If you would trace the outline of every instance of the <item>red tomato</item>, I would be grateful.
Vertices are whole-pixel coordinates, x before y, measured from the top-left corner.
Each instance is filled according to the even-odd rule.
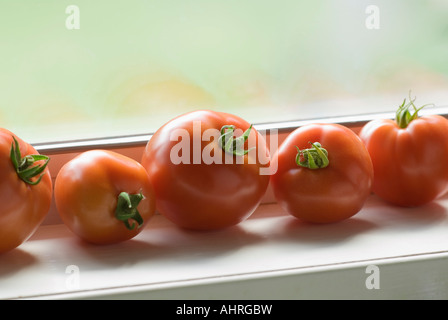
[[[0,253],[3,253],[19,246],[31,236],[42,222],[49,210],[52,196],[52,185],[50,173],[47,167],[49,158],[39,154],[34,148],[7,130],[0,128],[0,193],[2,202],[0,216]]]
[[[66,225],[77,235],[88,242],[96,244],[109,244],[116,243],[131,239],[141,232],[155,212],[155,201],[154,192],[145,169],[135,160],[114,152],[102,150],[92,150],[81,154],[63,166],[57,176],[54,191],[56,205],[61,218]]]
[[[368,152],[359,137],[351,130],[340,125],[332,124],[314,124],[301,127],[293,131],[281,145],[272,159],[273,167],[278,167],[277,172],[270,177],[274,194],[279,204],[290,214],[304,221],[315,223],[328,223],[340,221],[348,218],[360,211],[369,195],[373,177],[373,168]]]
[[[156,132],[147,145],[141,162],[147,170],[156,192],[157,210],[180,227],[197,230],[215,230],[235,225],[248,218],[258,206],[267,188],[269,181],[269,172],[262,174],[261,168],[269,167],[269,157],[264,138],[247,122],[237,116],[226,113],[203,110],[184,114],[168,122]],[[240,129],[240,134],[236,134],[236,129]],[[249,147],[252,142],[255,149]]]
[[[406,99],[398,110],[396,120],[387,119],[371,121],[364,126],[360,133],[360,137],[364,142],[371,156],[374,168],[375,176],[372,190],[380,197],[393,204],[401,206],[420,206],[436,199],[447,191],[448,183],[448,168],[446,159],[448,159],[448,120],[441,116],[437,115],[418,117],[418,110],[413,103],[415,99],[406,104]],[[415,109],[413,114],[410,110],[411,106]]]

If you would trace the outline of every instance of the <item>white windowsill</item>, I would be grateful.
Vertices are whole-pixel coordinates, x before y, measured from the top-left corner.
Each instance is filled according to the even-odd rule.
[[[80,299],[84,298],[145,299],[375,299],[448,299],[448,195],[428,205],[418,208],[400,208],[391,206],[372,195],[358,215],[341,223],[328,225],[307,225],[284,213],[274,201],[273,192],[269,188],[260,206],[251,218],[237,226],[223,231],[203,233],[191,232],[179,229],[160,215],[156,215],[146,229],[133,240],[111,246],[94,246],[83,243],[63,225],[53,204],[47,218],[34,235],[17,249],[0,256],[0,299]],[[50,169],[54,180],[62,165],[81,152],[93,148],[107,148],[139,160],[150,134],[146,135],[43,144],[35,146],[40,152],[51,156]],[[258,130],[278,129],[279,144],[294,128],[310,122],[329,122],[343,124],[357,132],[365,122],[376,118],[393,117],[392,113],[325,119],[314,119],[291,122],[257,125]],[[367,289],[366,282],[370,274],[365,271],[368,265],[379,266],[380,289]],[[448,115],[448,107],[441,107],[427,112]],[[70,272],[70,266],[77,268],[79,277]]]
[[[19,248],[0,257],[0,299],[98,299],[102,298],[129,299],[374,299],[395,299],[448,298],[448,196],[423,207],[410,209],[391,207],[372,194],[361,212],[344,222],[328,225],[307,225],[286,214],[275,204],[262,204],[252,217],[236,227],[221,231],[200,233],[181,230],[159,215],[155,216],[146,229],[133,240],[112,246],[94,246],[82,243],[62,224],[41,226],[33,237]],[[379,267],[380,289],[366,289],[366,267],[373,264]],[[72,273],[66,273],[72,264],[79,268],[79,283]]]

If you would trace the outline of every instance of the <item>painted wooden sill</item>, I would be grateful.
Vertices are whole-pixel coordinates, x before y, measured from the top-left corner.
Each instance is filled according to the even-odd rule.
[[[392,207],[372,194],[362,211],[344,222],[328,225],[313,225],[305,224],[286,214],[274,203],[261,205],[252,217],[235,227],[217,232],[192,232],[179,229],[158,214],[144,231],[133,240],[113,246],[93,246],[81,242],[64,225],[58,224],[41,226],[34,236],[18,249],[0,257],[0,299],[251,299],[448,299],[448,196],[423,207],[408,209]]]

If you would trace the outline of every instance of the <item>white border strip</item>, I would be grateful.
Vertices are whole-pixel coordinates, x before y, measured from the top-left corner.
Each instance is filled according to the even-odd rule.
[[[61,153],[86,149],[101,148],[122,148],[145,145],[149,141],[153,134],[136,135],[113,137],[107,137],[91,139],[67,141],[34,144],[35,149],[41,153]],[[386,113],[373,113],[356,115],[321,118],[315,118],[300,120],[280,122],[253,124],[257,130],[268,130],[277,129],[278,131],[295,129],[304,125],[314,123],[336,123],[344,125],[351,125],[355,124],[362,125],[372,120],[379,119],[392,119],[396,116],[394,112]],[[422,116],[432,114],[436,114],[448,116],[448,106],[443,106],[424,109],[418,112]]]

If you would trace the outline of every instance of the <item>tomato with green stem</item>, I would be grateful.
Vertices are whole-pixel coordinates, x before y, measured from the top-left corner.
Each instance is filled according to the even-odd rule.
[[[6,129],[0,129],[0,192],[2,201],[2,205],[0,215],[0,254],[9,251],[19,246],[29,238],[36,230],[42,222],[47,214],[50,208],[52,196],[52,183],[50,173],[48,167],[49,157],[40,154],[30,145]]]
[[[438,198],[448,190],[448,120],[440,115],[429,115],[420,117],[418,113],[424,106],[417,108],[414,103],[415,98],[408,101],[404,100],[397,110],[395,120],[389,119],[382,119],[370,121],[361,129],[360,136],[370,153],[374,168],[375,176],[372,189],[375,194],[389,203],[400,206],[411,207],[424,205]]]
[[[227,113],[208,110],[200,110],[181,115],[168,122],[153,135],[147,145],[141,163],[147,170],[156,192],[157,210],[179,227],[195,230],[215,230],[230,227],[238,224],[249,217],[258,206],[269,184],[269,154],[263,136],[246,121],[237,116]]]
[[[135,160],[115,152],[104,150],[91,150],[77,156],[62,167],[56,178],[54,194],[57,208],[62,220],[68,228],[85,241],[96,244],[112,244],[132,239],[141,232],[155,213],[155,202],[154,191],[145,169]]]
[[[303,221],[314,223],[330,223],[342,221],[351,217],[360,211],[369,195],[373,179],[373,166],[367,150],[358,136],[351,130],[346,127],[335,124],[311,124],[298,128],[290,133],[274,155],[272,161],[272,166],[278,168],[276,173],[271,176],[271,184],[278,203],[291,215]]]

